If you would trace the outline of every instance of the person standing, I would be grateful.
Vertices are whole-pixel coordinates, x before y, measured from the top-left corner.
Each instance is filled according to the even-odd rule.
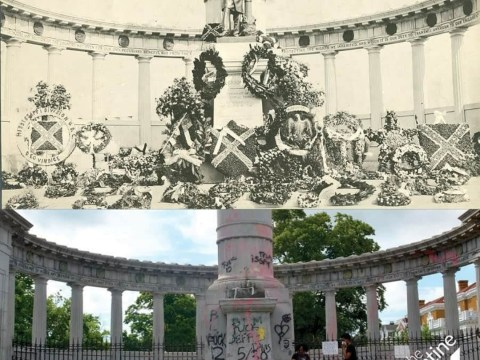
[[[293,354],[292,359],[293,360],[310,360],[310,356],[307,354],[308,348],[302,345],[300,345],[296,348],[296,352]]]
[[[355,347],[352,343],[352,339],[350,335],[351,334],[346,333],[341,336],[342,344],[342,351],[343,359],[348,360],[358,360]]]
[[[225,0],[223,7],[223,22],[225,30],[230,29],[231,33],[235,36],[239,36],[240,32],[240,25],[242,17],[244,13],[244,0]],[[232,23],[231,14],[233,17],[233,25]]]

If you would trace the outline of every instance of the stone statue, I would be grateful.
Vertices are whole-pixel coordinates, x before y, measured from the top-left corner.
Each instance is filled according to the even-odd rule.
[[[240,25],[243,18],[244,10],[244,0],[224,0],[222,9],[223,13],[223,20],[222,22],[227,35],[240,36]]]

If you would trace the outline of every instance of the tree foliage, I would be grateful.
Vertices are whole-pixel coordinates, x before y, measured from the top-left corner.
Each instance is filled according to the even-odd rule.
[[[328,214],[321,212],[309,216],[302,210],[277,210],[273,212],[274,227],[274,258],[281,263],[307,262],[314,260],[334,259],[340,257],[346,257],[380,250],[379,246],[371,237],[375,232],[371,226],[348,215],[337,213],[333,220]],[[296,293],[293,297],[295,326],[295,336],[297,340],[325,340],[325,301],[324,294],[320,292]],[[338,332],[365,333],[367,320],[366,314],[365,293],[364,288],[349,288],[336,291],[337,315]],[[384,288],[380,286],[377,292],[380,310],[385,309]]]
[[[14,337],[20,341],[30,341],[32,334],[32,322],[34,295],[34,289],[32,277],[19,273],[16,275],[15,290],[15,314]],[[47,298],[47,339],[49,344],[62,345],[68,344],[70,331],[69,331],[71,300],[58,293]],[[102,341],[103,337],[109,332],[101,329],[101,324],[98,317],[88,313],[84,313],[83,318],[83,338],[85,343],[96,344]]]
[[[164,340],[165,344],[190,344],[195,343],[195,323],[196,311],[195,300],[193,296],[184,294],[166,294],[164,297],[164,313],[165,329]],[[125,323],[130,325],[130,333],[124,332],[123,337],[124,343],[130,347],[135,348],[145,346],[149,346],[152,342],[153,337],[152,333],[153,325],[153,298],[151,293],[142,292],[137,298],[134,304],[130,305],[126,312]]]

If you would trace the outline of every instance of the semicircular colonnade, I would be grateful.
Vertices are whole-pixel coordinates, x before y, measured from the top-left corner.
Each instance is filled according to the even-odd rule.
[[[13,335],[14,309],[14,292],[8,290],[15,288],[15,274],[19,272],[31,275],[35,282],[35,290],[32,341],[44,342],[46,338],[46,289],[48,280],[65,282],[72,287],[71,341],[76,343],[82,336],[83,286],[108,288],[112,296],[111,336],[121,336],[122,330],[122,292],[130,290],[154,293],[154,319],[163,313],[163,295],[167,293],[183,293],[194,294],[197,300],[197,307],[201,305],[207,290],[217,277],[217,266],[167,264],[107,256],[62,246],[30,234],[32,224],[15,212],[3,209],[0,213],[0,263],[3,267],[0,271],[2,283],[2,325],[3,351],[7,351]],[[443,233],[421,241],[393,248],[356,256],[304,263],[274,265],[274,276],[283,283],[291,295],[304,291],[323,291],[327,297],[326,312],[336,313],[335,291],[342,288],[365,287],[367,296],[368,335],[373,338],[379,338],[377,288],[380,284],[396,281],[405,281],[407,286],[407,305],[409,330],[412,334],[420,333],[420,315],[417,282],[423,276],[438,273],[443,273],[446,331],[453,331],[459,327],[459,314],[456,301],[456,290],[455,273],[460,267],[475,264],[477,285],[480,282],[480,210],[469,210],[460,217],[461,225]],[[337,318],[327,317],[326,332],[332,339],[337,337]],[[163,322],[161,318],[154,327],[154,337],[163,339]],[[203,334],[200,317],[196,325],[197,338]],[[479,287],[477,287],[477,303],[480,298]]]

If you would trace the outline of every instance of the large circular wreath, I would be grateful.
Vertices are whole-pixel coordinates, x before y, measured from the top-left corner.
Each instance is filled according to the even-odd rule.
[[[97,153],[101,151],[106,148],[110,141],[112,137],[111,133],[105,125],[98,123],[90,123],[81,127],[81,128],[76,134],[76,145],[82,152],[87,153]]]
[[[255,79],[252,75],[259,60],[264,59],[268,59],[267,70],[270,74],[275,75],[277,71],[276,61],[276,57],[275,53],[260,46],[257,45],[252,47],[250,51],[245,56],[242,65],[242,78],[246,88],[255,96],[266,99],[271,98],[275,95],[275,84],[272,82],[264,84]]]
[[[344,112],[340,112],[335,115],[331,115],[327,116],[324,120],[324,128],[326,133],[329,138],[335,141],[353,141],[359,139],[363,131],[358,121],[354,116]]]
[[[425,169],[428,164],[428,157],[426,153],[423,148],[418,145],[414,144],[406,144],[396,149],[392,157],[393,168],[394,174],[400,174],[404,173],[409,174],[414,174],[421,173]],[[401,165],[406,162],[409,166],[409,169]]]
[[[227,72],[224,66],[223,61],[218,52],[213,49],[210,49],[201,53],[198,59],[194,59],[193,80],[195,88],[204,100],[212,100],[217,96],[225,84],[225,79],[227,75]],[[216,68],[215,81],[212,83],[205,82],[204,77],[210,75],[206,73],[206,61],[208,61]]]

